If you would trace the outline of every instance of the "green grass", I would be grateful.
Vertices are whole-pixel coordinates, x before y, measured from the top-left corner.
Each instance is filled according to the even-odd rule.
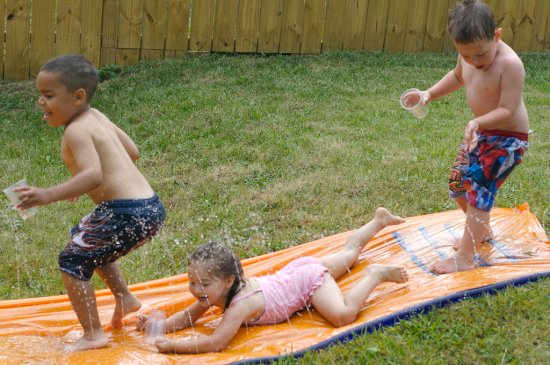
[[[186,272],[186,256],[199,244],[209,240],[220,240],[232,244],[243,258],[255,256],[354,228],[368,220],[376,207],[382,205],[405,217],[455,209],[446,192],[447,173],[470,115],[462,90],[432,104],[427,118],[418,121],[399,107],[398,96],[408,87],[428,88],[456,63],[452,55],[399,55],[375,53],[335,53],[316,56],[201,55],[179,60],[141,63],[130,68],[106,68],[107,79],[100,87],[93,104],[126,131],[140,147],[141,157],[138,164],[166,205],[168,215],[164,230],[151,242],[122,260],[122,267],[130,284]],[[339,346],[285,363],[432,363],[449,364],[541,363],[550,357],[547,335],[550,331],[550,279],[517,288],[511,288],[496,295],[466,301],[422,315]],[[57,269],[57,255],[68,239],[68,230],[94,207],[88,198],[71,204],[63,202],[41,208],[33,219],[21,222],[3,199],[0,211],[0,298],[12,299],[65,293]],[[49,128],[41,119],[33,82],[0,83],[0,139],[3,150],[0,165],[0,186],[5,187],[24,177],[33,185],[46,186],[64,181],[69,175],[59,157],[61,130]],[[550,225],[549,188],[550,122],[550,65],[547,54],[522,54],[527,72],[525,95],[533,132],[525,161],[511,176],[498,195],[497,206],[512,207],[527,201],[547,232]],[[97,289],[103,284],[94,279]]]

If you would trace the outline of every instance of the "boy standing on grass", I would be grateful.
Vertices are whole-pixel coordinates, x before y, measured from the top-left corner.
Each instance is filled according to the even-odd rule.
[[[59,256],[58,263],[69,298],[83,329],[83,336],[75,343],[69,346],[69,350],[84,350],[108,346],[108,339],[102,329],[96,304],[95,293],[90,281],[95,270],[114,295],[116,304],[111,322],[114,328],[122,327],[122,318],[129,313],[136,311],[141,307],[141,303],[129,290],[117,260],[153,237],[159,230],[165,219],[164,207],[144,176],[140,172],[134,163],[139,155],[138,149],[128,135],[112,123],[104,114],[89,106],[98,85],[97,69],[81,55],[65,55],[53,59],[42,67],[37,77],[36,84],[40,95],[38,103],[49,126],[64,128],[61,144],[61,156],[72,176],[67,182],[44,189],[28,186],[18,188],[22,202],[17,207],[23,209],[78,197],[86,193],[97,205],[92,213],[82,219],[71,231],[71,239]]]
[[[440,260],[432,265],[431,270],[439,274],[468,270],[477,266],[474,260],[475,249],[484,239],[491,238],[490,215],[498,189],[514,168],[521,163],[524,152],[528,147],[529,120],[522,94],[524,87],[525,72],[522,62],[514,50],[501,40],[501,29],[496,27],[493,13],[488,5],[479,0],[464,0],[452,9],[448,18],[448,28],[458,55],[456,67],[430,88],[422,93],[425,104],[451,93],[464,86],[468,103],[475,118],[469,121],[465,129],[463,142],[451,170],[449,182],[449,195],[456,200],[458,204],[466,214],[466,224],[461,241],[454,247],[456,251],[451,257]]]

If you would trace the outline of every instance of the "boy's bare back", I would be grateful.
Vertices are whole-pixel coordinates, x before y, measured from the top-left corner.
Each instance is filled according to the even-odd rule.
[[[133,162],[139,157],[137,148],[128,135],[110,121],[104,114],[90,107],[65,126],[62,143],[61,155],[65,164],[73,176],[84,170],[89,172],[93,179],[99,177],[99,185],[86,192],[95,203],[109,200],[122,199],[141,199],[150,198],[155,192]]]

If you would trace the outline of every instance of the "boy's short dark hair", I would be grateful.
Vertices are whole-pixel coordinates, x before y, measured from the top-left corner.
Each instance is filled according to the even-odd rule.
[[[448,17],[448,30],[453,40],[457,43],[466,44],[481,40],[492,40],[495,34],[496,24],[493,12],[489,6],[480,0],[463,0],[452,8]]]
[[[69,93],[81,88],[85,90],[87,94],[87,102],[89,103],[92,99],[98,86],[99,80],[96,67],[88,60],[83,56],[76,54],[67,54],[52,59],[42,66],[40,70],[45,72],[59,74],[59,82],[66,87]]]

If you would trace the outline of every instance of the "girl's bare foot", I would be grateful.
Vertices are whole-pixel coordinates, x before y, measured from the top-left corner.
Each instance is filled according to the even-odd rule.
[[[65,348],[66,351],[71,352],[87,350],[101,348],[108,346],[109,341],[106,335],[102,332],[96,331],[94,336],[90,337],[86,336],[81,337],[77,342],[67,345]]]
[[[132,294],[119,298],[118,299],[115,294],[116,303],[115,308],[111,321],[111,323],[114,328],[123,328],[122,319],[130,313],[137,311],[141,308],[141,302]]]
[[[472,259],[468,259],[456,253],[451,256],[445,259],[440,260],[435,263],[430,267],[430,271],[431,271],[437,274],[442,274],[454,272],[465,271],[470,270],[476,267],[475,263]]]
[[[398,216],[391,214],[386,208],[380,207],[378,208],[377,208],[375,212],[375,216],[374,220],[378,223],[383,227],[387,227],[387,226],[400,224],[405,222],[405,219],[402,218]]]
[[[388,282],[402,283],[408,281],[409,277],[404,267],[398,266],[384,265],[376,264],[372,264],[367,267],[366,275],[371,276],[377,277],[380,283],[384,282]]]

